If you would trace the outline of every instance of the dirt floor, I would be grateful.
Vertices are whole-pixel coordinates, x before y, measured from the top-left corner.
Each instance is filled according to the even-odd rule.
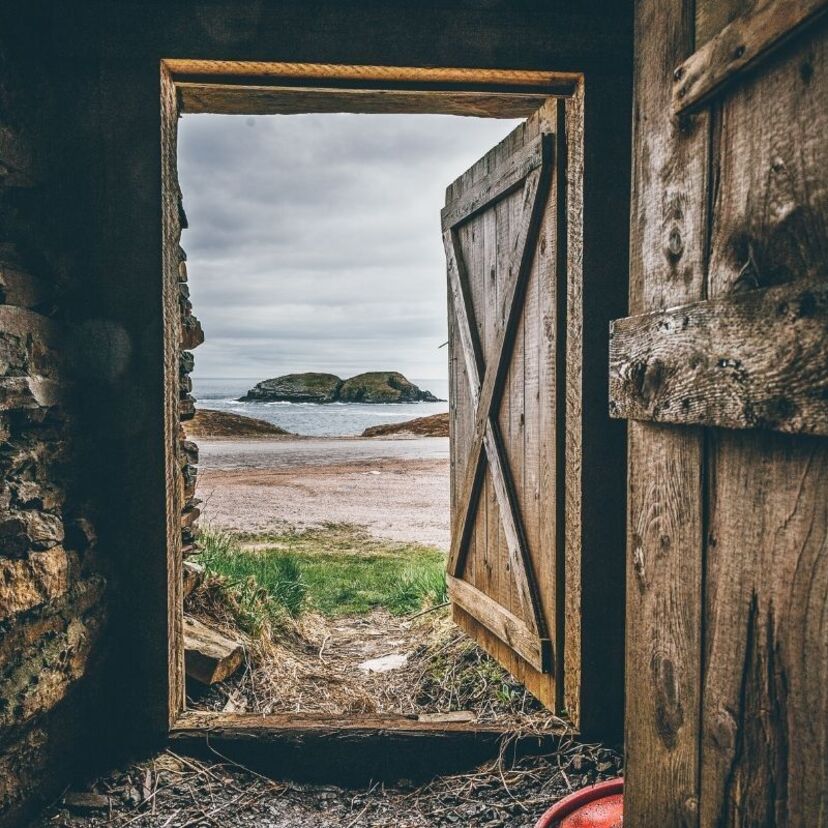
[[[422,787],[373,785],[361,790],[273,781],[216,756],[214,761],[204,762],[168,751],[142,763],[100,778],[82,794],[93,793],[91,798],[72,791],[45,812],[29,828],[215,828],[255,826],[259,828],[431,828],[449,826],[480,828],[531,828],[539,816],[558,799],[577,788],[619,775],[619,756],[603,748],[568,742],[552,755],[520,759],[515,763],[499,760],[468,774],[439,778]]]
[[[219,529],[238,531],[264,531],[287,525],[301,528],[329,523],[358,523],[378,537],[429,544],[447,550],[449,545],[449,447],[447,438],[397,437],[391,439],[347,438],[303,438],[198,440],[200,458],[197,496],[203,500],[201,521]]]

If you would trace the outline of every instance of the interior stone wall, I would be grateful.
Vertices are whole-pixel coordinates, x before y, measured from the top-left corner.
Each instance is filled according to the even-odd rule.
[[[0,36],[0,817],[11,815],[54,773],[68,744],[76,740],[94,693],[83,681],[95,672],[107,615],[105,602],[107,578],[103,549],[98,545],[93,509],[74,474],[82,451],[77,438],[77,388],[72,377],[88,343],[67,336],[69,298],[77,288],[71,258],[53,232],[56,218],[48,214],[59,179],[48,138],[48,125],[53,114],[53,92],[47,78],[16,49],[12,38]]]

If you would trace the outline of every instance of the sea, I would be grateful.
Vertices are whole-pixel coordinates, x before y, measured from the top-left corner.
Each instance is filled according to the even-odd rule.
[[[273,423],[292,433],[308,436],[358,436],[369,426],[401,422],[448,411],[448,380],[437,378],[410,378],[420,389],[430,391],[444,402],[395,403],[391,404],[337,403],[324,404],[279,402],[240,402],[239,398],[263,378],[214,378],[193,376],[193,391],[197,408],[231,412]]]

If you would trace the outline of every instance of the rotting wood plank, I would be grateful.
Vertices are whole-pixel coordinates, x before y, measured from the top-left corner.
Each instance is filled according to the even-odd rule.
[[[206,685],[216,684],[226,679],[240,667],[244,659],[244,650],[240,643],[211,628],[194,618],[185,616],[183,620],[184,656],[186,675]]]
[[[697,825],[699,756],[703,513],[702,484],[703,437],[700,428],[676,428],[631,422],[628,432],[627,592],[625,686],[625,820],[634,826]],[[672,70],[693,50],[694,10],[693,0],[640,0],[635,7],[635,40],[638,46],[634,70],[635,111],[630,246],[630,311],[634,314],[702,299],[707,239],[708,118],[705,112],[682,124],[670,115]]]
[[[179,106],[175,86],[169,71],[162,63],[160,70],[161,161],[162,277],[162,306],[164,375],[163,382],[163,418],[165,525],[166,628],[167,652],[165,675],[168,695],[154,716],[168,729],[183,710],[185,702],[185,669],[183,623],[182,566],[184,554],[180,524],[183,503],[194,495],[195,476],[186,474],[187,466],[181,469],[178,454],[180,419],[179,409],[181,366],[181,319],[178,301],[181,272],[180,265],[184,258],[180,242],[181,233],[179,203],[180,188],[177,173],[177,133]]]
[[[828,434],[828,278],[735,294],[614,321],[611,327],[610,364],[610,414],[615,417],[651,421],[739,428],[760,428],[795,433]]]
[[[551,645],[548,638],[542,638],[522,620],[480,590],[458,578],[447,576],[450,597],[452,601],[475,618],[537,670],[543,674],[552,671]]]
[[[793,35],[822,16],[828,9],[827,0],[771,0],[752,7],[749,12],[729,23],[725,28],[674,70],[673,110],[680,112],[703,102],[733,81],[736,76],[752,68]]]
[[[184,561],[182,566],[183,580],[182,597],[185,598],[191,594],[204,580],[205,571],[204,566],[193,561]]]

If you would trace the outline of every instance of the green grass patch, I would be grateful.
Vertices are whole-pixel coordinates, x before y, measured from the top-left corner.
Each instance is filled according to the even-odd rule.
[[[447,600],[444,553],[435,548],[413,543],[400,543],[373,538],[361,529],[350,525],[330,524],[320,528],[263,535],[241,534],[234,536],[203,532],[201,560],[209,572],[222,577],[232,584],[255,586],[284,611],[295,616],[307,607],[330,617],[365,614],[376,608],[384,607],[394,614],[406,614]]]
[[[204,565],[209,581],[220,587],[225,597],[225,601],[242,629],[253,635],[258,635],[268,628],[277,628],[287,615],[298,616],[306,605],[307,591],[298,562],[288,555],[272,560],[255,560],[240,547],[237,537],[233,534],[205,529],[200,532],[199,539],[200,551],[197,560]]]

